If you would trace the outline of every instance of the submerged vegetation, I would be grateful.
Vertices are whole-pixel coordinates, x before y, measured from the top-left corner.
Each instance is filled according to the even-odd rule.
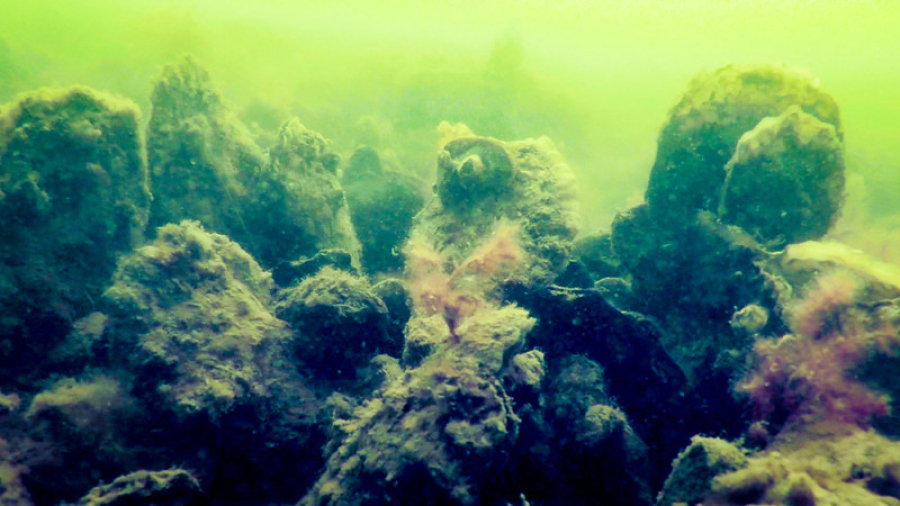
[[[809,73],[781,64],[719,64],[666,91],[687,87],[660,122],[655,158],[644,156],[642,189],[594,189],[599,133],[586,128],[598,99],[587,93],[582,108],[558,76],[537,74],[526,62],[529,36],[508,32],[475,66],[462,55],[428,68],[374,76],[368,88],[332,77],[331,90],[293,95],[323,85],[319,75],[287,91],[294,69],[251,98],[233,92],[244,83],[202,44],[203,27],[171,6],[144,17],[140,4],[122,8],[123,19],[147,30],[135,39],[173,30],[168,42],[195,54],[167,60],[155,78],[118,87],[129,99],[85,85],[34,90],[44,71],[25,67],[20,46],[0,44],[0,96],[0,286],[0,504],[366,504],[609,505],[900,504],[900,270],[887,248],[868,254],[848,246],[869,233],[850,226],[870,213],[858,207],[856,160],[849,147],[857,121],[846,121],[841,100]],[[310,19],[276,22],[274,3],[261,8],[241,26],[219,11],[207,22],[239,32],[257,23],[272,24],[264,39],[296,43],[283,26],[305,25],[311,37],[325,37]],[[387,56],[369,48],[370,61],[355,71],[381,69]],[[595,207],[618,199],[626,208],[597,214]],[[359,28],[364,2],[345,24]],[[126,73],[93,69],[98,81]],[[306,54],[330,72],[323,54]],[[263,58],[259,78],[272,70]],[[610,176],[614,186],[632,176]]]

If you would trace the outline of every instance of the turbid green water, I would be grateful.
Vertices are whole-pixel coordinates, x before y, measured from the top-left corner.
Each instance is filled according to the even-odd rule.
[[[0,100],[41,85],[81,83],[130,96],[148,113],[150,86],[161,65],[187,52],[208,68],[227,99],[249,119],[278,121],[292,113],[336,143],[344,152],[389,128],[398,158],[412,169],[427,171],[433,163],[434,125],[443,119],[468,123],[477,133],[505,138],[550,135],[561,148],[581,181],[582,221],[586,231],[607,226],[616,210],[640,199],[653,158],[656,135],[666,113],[696,73],[732,63],[784,63],[807,70],[837,99],[843,116],[852,195],[868,199],[846,213],[891,216],[900,182],[900,27],[900,4],[890,1],[624,1],[334,1],[184,1],[39,0],[2,2],[0,9]]]
[[[900,198],[900,1],[452,1],[0,0],[0,503],[25,505],[104,504],[99,498],[176,498],[180,504],[697,504],[880,504],[900,498]]]

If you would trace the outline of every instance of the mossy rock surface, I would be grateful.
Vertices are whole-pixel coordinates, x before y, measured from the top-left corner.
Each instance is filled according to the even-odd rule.
[[[712,72],[699,75],[690,84],[688,89],[671,111],[658,139],[657,153],[645,197],[655,221],[668,224],[677,224],[686,221],[698,210],[716,211],[726,176],[725,166],[734,153],[741,136],[752,129],[765,117],[778,116],[792,106],[797,106],[804,112],[833,127],[839,142],[843,137],[838,108],[833,98],[820,89],[815,79],[789,67],[770,65],[731,65]]]
[[[140,113],[133,102],[83,87],[46,89],[23,95],[0,110],[0,243],[0,361],[3,371],[0,377],[13,377],[32,368],[33,360],[38,360],[63,336],[72,321],[91,312],[115,267],[118,256],[131,250],[141,239],[147,222],[150,199],[144,138],[140,128]]]
[[[374,356],[383,353],[399,356],[402,343],[389,334],[389,315],[387,306],[378,296],[366,279],[341,270],[325,267],[316,274],[281,292],[275,310],[278,317],[287,322],[295,333],[291,346],[295,355],[316,377],[328,380],[355,379],[358,370],[365,367]]]
[[[718,212],[725,223],[737,225],[752,234],[761,243],[776,247],[822,237],[837,220],[844,198],[845,183],[843,146],[834,127],[801,110],[798,106],[792,106],[779,116],[765,118],[755,127],[743,135],[738,143],[734,154],[725,167],[727,175]]]
[[[550,139],[546,137],[509,142],[483,137],[473,137],[470,133],[450,141],[438,154],[438,179],[434,195],[427,201],[422,211],[415,217],[410,237],[429,244],[446,257],[450,272],[466,259],[503,220],[520,227],[517,241],[525,253],[525,258],[508,277],[530,285],[551,283],[565,268],[572,252],[574,239],[577,232],[574,181],[571,170]]]
[[[113,362],[124,361],[135,372],[149,399],[162,399],[164,407],[182,417],[202,412],[214,420],[240,405],[256,405],[294,387],[302,389],[285,351],[290,335],[287,325],[275,317],[269,309],[273,284],[270,276],[238,245],[224,236],[207,232],[195,222],[184,222],[179,225],[168,225],[160,229],[157,239],[123,260],[114,278],[115,282],[104,295],[111,319],[111,330],[106,337]]]
[[[156,227],[186,219],[197,220],[210,231],[227,235],[238,243],[268,268],[314,255],[323,249],[334,248],[349,252],[358,268],[360,246],[355,236],[343,192],[336,173],[339,157],[331,151],[327,139],[293,119],[283,124],[272,147],[266,154],[255,142],[248,130],[236,117],[214,85],[208,72],[192,58],[186,58],[166,67],[155,85],[152,97],[153,110],[148,128],[148,148],[154,195],[151,217],[152,232]]]
[[[732,443],[718,438],[699,436],[694,436],[689,444],[672,463],[672,470],[657,498],[657,506],[671,506],[675,504],[697,504],[711,492],[713,480],[716,476],[740,469],[747,465],[746,453],[738,446]]]

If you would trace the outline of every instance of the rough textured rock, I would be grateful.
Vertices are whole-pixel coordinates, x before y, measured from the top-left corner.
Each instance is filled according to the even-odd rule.
[[[519,243],[527,258],[512,277],[530,284],[551,282],[567,265],[576,232],[572,173],[550,140],[546,138],[507,142],[464,134],[447,143],[438,156],[437,184],[435,193],[415,219],[409,236],[430,243],[434,249],[445,255],[448,265],[455,267],[467,258],[496,225],[498,220],[507,220],[520,228]]]
[[[535,322],[519,307],[507,306],[499,309],[483,309],[463,322],[457,331],[457,339],[441,343],[419,366],[406,370],[404,374],[384,387],[380,394],[357,409],[352,418],[341,424],[346,435],[329,460],[324,473],[300,504],[366,504],[372,502],[389,502],[399,504],[469,504],[498,502],[507,491],[497,485],[497,477],[503,474],[509,451],[516,439],[519,419],[513,411],[513,406],[499,379],[513,350],[520,346],[524,335]]]
[[[287,262],[281,262],[272,269],[272,278],[279,287],[289,287],[318,272],[325,267],[330,267],[355,274],[360,274],[359,269],[354,266],[355,261],[349,253],[343,250],[328,249],[320,251],[311,257],[304,257],[298,260]]]
[[[764,451],[750,456],[745,467],[719,475],[713,479],[711,492],[704,498],[712,504],[733,505],[768,504],[809,505],[839,505],[880,506],[900,504],[900,444],[874,432],[827,425],[816,427],[808,427],[802,432],[782,436]]]
[[[296,357],[319,378],[330,380],[355,378],[358,370],[366,366],[375,355],[383,353],[399,356],[402,344],[388,333],[388,309],[365,278],[358,277],[346,272],[327,267],[297,285],[283,290],[279,295],[276,311],[277,316],[287,322],[296,333],[291,346]]]
[[[343,172],[342,183],[345,190],[353,225],[362,247],[362,265],[369,274],[385,272],[400,272],[403,268],[403,259],[400,250],[407,237],[414,215],[424,206],[424,198],[418,187],[417,181],[399,172],[385,170],[377,152],[373,148],[361,147],[353,154]]]
[[[645,197],[654,220],[662,223],[673,224],[689,221],[692,214],[699,210],[715,211],[719,204],[721,192],[726,176],[725,165],[732,156],[741,136],[752,129],[765,117],[778,116],[795,104],[805,112],[834,127],[838,140],[843,140],[837,105],[831,96],[819,89],[815,79],[785,67],[768,65],[732,65],[707,74],[701,74],[692,81],[689,88],[671,111],[658,139],[657,157],[652,169]]]
[[[406,288],[400,279],[392,278],[386,278],[373,285],[373,289],[376,294],[384,303],[388,310],[388,333],[392,341],[398,343],[404,343],[404,329],[411,316],[411,307]]]
[[[746,358],[751,351],[755,334],[768,335],[784,332],[785,326],[778,310],[777,295],[769,276],[759,267],[769,256],[752,237],[737,227],[723,225],[710,213],[702,211],[678,230],[671,230],[653,222],[646,206],[641,206],[617,217],[612,229],[614,247],[629,275],[631,290],[627,308],[655,318],[664,330],[659,338],[666,352],[686,374],[692,398],[698,399],[697,412],[689,421],[689,435],[713,431],[735,437],[749,421],[743,403],[735,398],[732,385],[739,380],[746,366]],[[731,324],[741,318],[737,313],[753,304],[769,314],[765,324],[752,333]]]
[[[23,96],[0,111],[0,253],[0,382],[10,381],[28,371],[65,335],[69,323],[91,312],[115,267],[117,256],[134,248],[144,233],[150,202],[145,147],[140,128],[140,113],[132,102],[77,86],[69,89],[43,90]]]
[[[604,501],[609,504],[634,505],[651,504],[651,472],[646,445],[634,431],[628,417],[617,404],[608,391],[603,368],[595,362],[581,355],[571,355],[559,359],[551,372],[551,379],[545,395],[546,417],[553,431],[552,446],[557,453],[549,464],[559,466],[556,486],[559,497],[565,497],[568,503],[590,502],[599,489],[603,491]]]
[[[689,446],[682,451],[672,463],[672,470],[657,498],[657,506],[671,506],[675,504],[698,504],[710,493],[713,480],[716,476],[740,469],[747,465],[747,458],[744,450],[730,442],[717,438],[694,436]]]
[[[0,439],[0,504],[12,506],[30,506],[32,503],[31,498],[22,481],[22,477],[27,473],[28,468],[20,462],[21,456],[9,443],[6,439]]]
[[[265,266],[272,267],[283,261],[292,261],[302,257],[310,258],[320,251],[328,249],[342,250],[350,254],[355,268],[359,267],[360,245],[355,235],[344,193],[336,174],[339,156],[329,150],[329,144],[321,135],[306,128],[295,118],[284,124],[279,131],[277,142],[269,152],[270,161],[262,170],[246,175],[248,194],[243,202],[242,217],[244,225],[244,235],[235,236]]]
[[[633,305],[629,308],[657,318],[666,330],[662,337],[666,350],[694,382],[712,372],[716,363],[725,370],[733,370],[740,363],[719,362],[719,356],[725,360],[733,351],[742,357],[752,342],[744,333],[736,333],[730,323],[736,311],[754,303],[774,314],[775,293],[757,264],[768,256],[755,241],[740,229],[721,225],[712,214],[701,212],[675,232],[653,222],[646,205],[619,215],[613,223],[612,232],[614,246],[631,281]],[[765,328],[766,332],[777,331],[782,321],[772,317]]]
[[[271,397],[280,387],[275,379],[290,380],[290,367],[276,367],[291,336],[285,323],[277,319],[268,309],[273,284],[270,276],[239,246],[224,236],[206,232],[195,221],[161,227],[156,240],[141,248],[122,262],[114,278],[114,283],[104,295],[112,322],[109,338],[112,358],[127,362],[149,391],[145,394],[159,397],[165,406],[182,416],[202,413],[214,419],[227,413],[238,405]]]
[[[695,399],[685,395],[687,383],[684,374],[663,348],[661,330],[653,321],[636,313],[625,312],[614,307],[596,290],[548,288],[529,291],[520,288],[507,291],[512,300],[531,311],[539,323],[528,337],[528,347],[537,347],[547,354],[548,361],[568,363],[570,356],[584,355],[593,366],[584,368],[579,381],[587,388],[601,389],[588,404],[581,405],[564,418],[574,424],[592,404],[613,404],[626,414],[635,433],[650,449],[651,469],[644,477],[649,483],[662,482],[672,458],[689,436],[687,427],[697,407]],[[570,368],[558,366],[551,373],[551,382],[562,381],[557,377]],[[611,398],[617,399],[617,403],[610,403]]]
[[[575,241],[573,254],[585,267],[591,277],[595,281],[606,278],[619,276],[621,274],[620,261],[616,255],[613,244],[611,233],[597,233],[582,237]]]
[[[761,415],[777,414],[781,420],[769,420],[774,429],[784,422],[812,417],[840,419],[867,427],[871,423],[883,433],[892,436],[900,435],[900,388],[895,379],[900,360],[898,344],[900,340],[900,268],[874,259],[863,253],[839,243],[809,241],[790,246],[764,263],[764,271],[776,289],[778,308],[788,322],[790,333],[776,339],[758,339],[755,344],[759,361],[754,380],[744,382],[745,391],[751,394]]]
[[[241,123],[232,115],[206,70],[189,56],[176,63],[166,66],[151,94],[152,111],[147,132],[148,154],[154,198],[150,220],[151,232],[157,227],[187,219],[197,220],[210,231],[237,237],[243,230],[241,219],[241,201],[249,194],[244,182],[245,177],[265,166],[265,157]]]
[[[300,374],[288,350],[293,337],[286,323],[276,318],[270,310],[273,281],[247,253],[225,236],[204,231],[196,221],[161,227],[155,240],[123,260],[104,299],[109,322],[95,349],[105,358],[102,365],[132,379],[130,391],[146,412],[133,427],[131,445],[155,449],[143,456],[157,469],[177,460],[194,469],[215,504],[244,504],[262,501],[287,502],[297,499],[310,483],[323,460],[320,449],[324,435],[320,425],[322,404]]]
[[[266,157],[245,128],[235,117],[212,84],[209,74],[192,59],[186,58],[176,64],[166,67],[152,94],[153,111],[148,129],[148,148],[154,196],[150,225],[157,226],[192,218],[211,231],[228,235],[269,268],[304,257],[311,257],[323,249],[335,248],[349,252],[358,266],[359,244],[354,235],[342,189],[336,175],[339,157],[330,151],[326,140],[294,119],[282,125],[276,142]]]
[[[198,482],[189,472],[181,469],[171,469],[163,471],[136,471],[117,478],[109,484],[97,486],[77,502],[77,506],[123,506],[141,504],[167,506],[205,506],[211,503],[204,495]]]
[[[28,470],[23,480],[36,504],[57,504],[63,501],[75,501],[100,479],[113,479],[134,459],[134,448],[127,443],[131,428],[145,415],[129,392],[130,384],[109,374],[96,373],[75,378],[69,377],[46,383],[45,388],[32,398],[27,409],[8,420],[7,429],[13,424],[20,424],[28,428],[28,438],[17,437],[22,459]],[[70,465],[77,460],[81,465]]]
[[[834,126],[802,111],[799,106],[792,106],[779,116],[763,118],[756,127],[741,136],[733,155],[725,166],[726,176],[719,213],[723,222],[739,226],[751,234],[761,243],[776,247],[822,237],[837,219],[844,199],[845,180],[842,143]]]

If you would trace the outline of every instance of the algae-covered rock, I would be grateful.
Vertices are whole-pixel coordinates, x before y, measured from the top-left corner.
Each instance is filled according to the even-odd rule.
[[[148,129],[148,148],[154,196],[150,225],[157,226],[189,219],[197,220],[210,231],[229,235],[268,268],[303,257],[313,257],[320,249],[333,248],[348,251],[358,263],[359,248],[336,172],[339,157],[329,150],[327,141],[294,119],[283,125],[267,157],[255,143],[245,127],[234,115],[212,84],[209,74],[190,57],[165,68],[152,94],[153,111]]]
[[[664,333],[651,319],[637,313],[622,311],[613,306],[596,290],[546,288],[532,291],[510,291],[510,298],[529,310],[539,322],[528,337],[528,347],[539,347],[552,362],[573,355],[583,355],[603,369],[603,373],[588,373],[589,369],[583,370],[583,374],[603,383],[622,408],[631,418],[641,436],[652,441],[664,435],[668,445],[679,427],[672,420],[681,417],[676,413],[687,408],[683,393],[686,381],[684,373],[667,353],[663,346]],[[599,398],[590,404],[602,403]]]
[[[845,180],[842,143],[835,127],[804,112],[796,105],[790,107],[779,116],[763,118],[756,127],[741,136],[733,155],[725,166],[726,176],[719,213],[725,223],[737,225],[755,236],[758,241],[775,247],[823,236],[837,219],[844,197]]]
[[[545,354],[539,350],[531,350],[526,352],[517,354],[511,360],[510,365],[506,373],[506,377],[512,384],[516,388],[539,389],[542,381],[546,373]]]
[[[726,164],[732,156],[741,137],[756,126],[765,117],[780,115],[795,104],[804,112],[833,127],[838,141],[843,140],[837,105],[831,96],[818,88],[817,80],[784,66],[763,65],[730,65],[711,73],[698,75],[672,110],[659,136],[657,154],[646,193],[646,200],[655,221],[671,224],[683,222],[698,210],[715,211],[719,204],[722,187],[726,178]]]
[[[109,336],[113,359],[127,362],[150,391],[164,400],[166,406],[182,416],[202,412],[215,419],[241,404],[267,398],[278,388],[273,379],[291,382],[290,368],[283,364],[282,348],[291,338],[285,323],[277,319],[267,308],[273,287],[271,277],[239,246],[224,236],[207,232],[194,221],[161,227],[156,240],[138,250],[122,262],[114,278],[114,283],[104,294],[114,329]]]
[[[505,357],[522,342],[523,335],[535,322],[523,310],[512,305],[494,310],[485,309],[466,320],[457,333],[459,341],[444,342],[417,367],[409,369],[400,377],[384,387],[381,394],[360,407],[351,419],[341,423],[346,436],[329,460],[324,473],[300,504],[361,504],[390,502],[396,504],[494,504],[511,492],[500,486],[511,449],[516,439],[519,420],[499,378],[507,364]]]
[[[360,246],[354,231],[344,193],[336,173],[339,157],[330,150],[328,141],[318,133],[308,129],[295,118],[281,126],[276,144],[270,150],[268,164],[254,173],[244,175],[249,193],[242,203],[242,216],[245,233],[234,236],[264,265],[272,268],[280,262],[296,260],[301,257],[312,257],[319,251],[329,249],[341,250],[350,254],[354,267],[359,267]]]
[[[288,325],[274,316],[270,309],[273,281],[247,253],[225,236],[206,232],[196,221],[161,226],[155,240],[123,259],[114,277],[114,283],[104,294],[105,311],[110,318],[96,349],[104,358],[105,366],[133,379],[130,391],[147,412],[133,427],[131,444],[141,448],[146,445],[155,450],[144,455],[156,469],[178,460],[196,471],[214,503],[291,502],[308,488],[323,460],[320,449],[324,438],[320,417],[321,403],[301,376],[288,348],[293,338]]]
[[[392,341],[399,343],[404,343],[404,329],[411,316],[412,310],[406,288],[402,280],[395,278],[386,278],[374,284],[373,289],[375,293],[384,303],[388,310],[388,333]]]
[[[510,155],[503,144],[493,139],[476,137],[465,137],[449,142],[438,155],[438,171],[437,193],[445,208],[465,210],[475,206],[484,206],[493,207],[500,200],[511,197],[513,186],[512,181],[515,171]]]
[[[27,473],[28,468],[20,462],[22,456],[17,454],[14,448],[11,448],[10,443],[5,439],[0,438],[0,504],[12,506],[30,506],[33,504],[30,496],[26,488],[23,483],[23,476]]]
[[[355,151],[344,170],[341,182],[345,190],[353,225],[362,247],[362,266],[370,273],[402,271],[403,259],[400,250],[407,237],[414,215],[423,207],[424,199],[414,179],[399,172],[386,170],[381,161],[377,151],[368,147],[361,147]]]
[[[375,293],[366,279],[346,272],[326,267],[313,276],[281,292],[276,308],[277,316],[287,322],[296,333],[291,346],[298,359],[314,372],[315,376],[326,379],[351,379],[356,378],[357,370],[367,365],[370,359],[380,353],[399,355],[402,344],[388,333],[388,310],[384,303]]]
[[[590,502],[601,489],[606,504],[632,505],[651,504],[650,483],[651,474],[646,445],[635,432],[628,417],[617,404],[607,389],[603,367],[584,356],[573,355],[562,358],[555,366],[545,398],[546,416],[553,430],[552,443],[555,454],[549,465],[558,467],[557,493],[570,504]]]
[[[763,360],[748,391],[766,399],[783,388],[790,393],[778,395],[791,401],[790,415],[818,413],[820,417],[853,420],[867,425],[870,416],[879,415],[872,422],[882,433],[893,436],[900,434],[900,386],[896,380],[896,372],[900,366],[898,347],[900,340],[900,268],[880,261],[840,243],[809,241],[787,247],[783,252],[771,256],[763,266],[778,297],[778,311],[786,315],[792,333],[777,340],[758,340],[755,347]]]
[[[438,156],[438,172],[435,193],[415,219],[410,235],[417,240],[429,242],[434,250],[441,252],[449,267],[458,267],[492,231],[499,220],[506,220],[520,227],[519,243],[527,257],[511,277],[529,284],[550,282],[566,267],[576,232],[572,173],[551,141],[546,138],[510,142],[464,134],[447,143]]]
[[[147,132],[148,154],[154,198],[150,220],[151,230],[168,223],[177,223],[184,219],[198,220],[208,230],[236,237],[243,229],[241,218],[241,201],[248,194],[243,179],[266,164],[264,156],[241,123],[232,115],[206,70],[189,56],[166,67],[155,85],[151,96],[152,110]]]
[[[718,438],[698,436],[692,437],[690,445],[679,454],[672,464],[672,470],[657,498],[657,506],[670,506],[677,503],[696,504],[702,501],[711,491],[713,479],[717,476],[743,468],[748,464],[745,452],[733,443]]]
[[[347,251],[335,249],[324,249],[309,257],[305,257],[288,262],[281,262],[272,269],[272,278],[279,287],[289,287],[318,272],[323,268],[328,267],[360,275],[359,269],[353,257]]]
[[[736,470],[716,476],[712,482],[711,492],[704,498],[711,504],[734,505],[768,504],[807,505],[848,505],[871,506],[900,505],[900,473],[900,444],[872,431],[843,427],[836,427],[826,422],[823,426],[805,428],[803,432],[780,435],[778,440],[764,451],[750,456],[746,465]]]
[[[65,334],[68,323],[92,311],[116,264],[117,256],[132,249],[142,236],[147,220],[150,198],[144,140],[140,128],[140,113],[132,102],[82,87],[42,90],[25,95],[0,110],[0,251],[0,367],[2,381],[7,381],[30,369]]]
[[[19,439],[18,443],[28,449],[26,460],[28,471],[24,481],[37,504],[57,504],[63,501],[74,501],[100,479],[112,479],[134,460],[136,449],[128,444],[128,438],[136,423],[146,415],[129,391],[130,384],[109,374],[95,373],[76,378],[63,378],[49,384],[32,399],[22,419],[29,428],[30,441]],[[80,462],[77,467],[70,464],[74,461]]]
[[[608,233],[595,233],[580,238],[574,242],[573,254],[584,266],[594,281],[617,276],[621,273],[620,263],[613,245],[612,235]]]
[[[631,281],[630,309],[658,319],[663,328],[660,340],[666,352],[686,374],[691,388],[702,397],[706,412],[690,419],[697,424],[689,429],[690,434],[723,429],[736,436],[745,422],[733,412],[743,413],[729,386],[739,379],[745,368],[745,358],[752,348],[754,335],[735,325],[735,312],[752,305],[764,310],[769,316],[755,332],[765,335],[784,331],[784,324],[777,309],[777,294],[770,282],[770,277],[760,267],[769,256],[752,237],[738,227],[722,225],[711,213],[701,211],[675,231],[653,221],[648,208],[644,204],[616,217],[612,228],[613,244]]]
[[[114,419],[122,417],[123,412],[128,409],[129,399],[117,381],[111,377],[99,376],[91,379],[79,380],[72,378],[62,379],[47,389],[37,394],[32,400],[28,410],[25,414],[26,418],[35,418],[48,411],[56,411],[70,423],[82,431],[100,432],[112,429]]]
[[[187,471],[180,469],[170,469],[162,471],[136,471],[117,478],[110,483],[97,486],[77,502],[76,506],[123,506],[141,504],[167,506],[204,506],[210,504],[209,499],[204,495],[196,478]]]

